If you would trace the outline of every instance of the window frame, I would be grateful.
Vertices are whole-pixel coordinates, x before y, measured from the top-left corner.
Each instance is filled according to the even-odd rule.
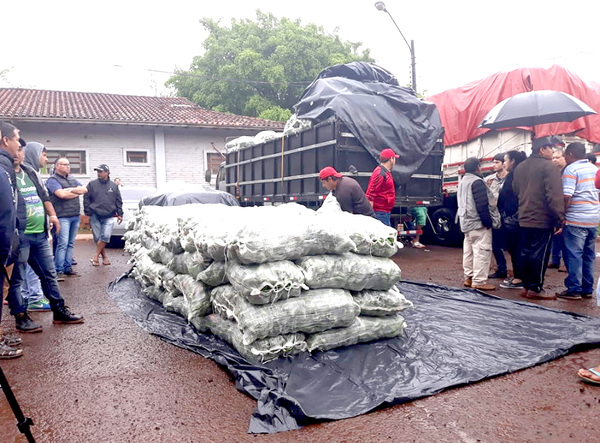
[[[89,157],[89,153],[87,149],[56,148],[50,148],[46,147],[46,152],[51,153],[58,152],[59,157],[63,156],[69,153],[79,153],[83,155],[79,158],[84,161],[85,171],[74,173],[76,172],[71,172],[70,174],[76,177],[90,177],[89,167],[90,169]],[[50,160],[50,155],[47,166],[47,171],[54,165],[54,160]],[[49,172],[41,173],[43,177],[44,176],[50,176]]]
[[[131,149],[127,148],[123,148],[123,164],[126,166],[141,166],[145,167],[150,166],[150,150],[143,148],[137,148]],[[146,162],[128,162],[128,152],[136,152],[145,153],[146,157]]]

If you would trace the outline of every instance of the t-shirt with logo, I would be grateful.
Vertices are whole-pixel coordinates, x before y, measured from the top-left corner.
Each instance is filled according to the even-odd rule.
[[[16,173],[18,187],[24,199],[26,207],[27,223],[26,222],[25,234],[35,234],[44,232],[45,226],[45,212],[43,203],[37,192],[35,185],[26,172],[21,169],[21,173]]]

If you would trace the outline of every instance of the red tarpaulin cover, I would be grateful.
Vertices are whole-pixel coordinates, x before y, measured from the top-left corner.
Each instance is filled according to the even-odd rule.
[[[503,100],[519,93],[535,90],[554,90],[567,93],[581,100],[594,110],[600,113],[600,85],[593,83],[586,83],[576,75],[561,66],[554,65],[548,69],[538,68],[522,68],[511,71],[497,73],[484,79],[428,97],[425,100],[435,103],[439,111],[445,131],[444,140],[446,147],[466,142],[484,134],[490,130],[477,128],[482,120],[493,107]],[[577,119],[570,123],[554,123],[535,126],[535,138],[551,135],[569,134],[576,132],[576,135],[593,143],[600,143],[600,115],[597,114]]]

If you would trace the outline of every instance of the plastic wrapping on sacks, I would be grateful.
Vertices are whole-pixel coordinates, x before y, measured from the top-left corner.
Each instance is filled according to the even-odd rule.
[[[271,303],[276,301],[299,296],[302,290],[309,289],[304,283],[304,275],[301,270],[291,261],[285,260],[283,261],[271,262],[262,264],[248,265],[242,265],[234,261],[228,261],[226,268],[226,274],[233,287],[252,304],[264,304]]]
[[[250,361],[263,363],[281,357],[291,356],[307,350],[307,345],[304,334],[300,333],[286,334],[257,340],[249,345],[243,344],[243,334],[238,325],[233,320],[227,320],[216,314],[211,314],[204,319],[202,327],[208,327],[212,333],[232,345],[242,356]]]
[[[381,257],[367,256],[350,253],[339,255],[323,255],[303,257],[297,261],[297,265],[303,270],[305,277],[305,284],[311,288],[341,288],[356,291],[361,291],[365,289],[384,290],[389,290],[401,279],[401,269],[390,259]]]
[[[359,314],[359,308],[348,291],[337,289],[319,289],[302,292],[301,296],[266,305],[253,305],[248,302],[236,291],[230,291],[226,300],[221,297],[226,293],[211,291],[211,297],[214,311],[221,314],[220,305],[229,306],[233,316],[243,333],[243,343],[247,345],[258,339],[285,334],[300,332],[310,333],[322,331],[332,328],[349,326]]]
[[[404,295],[395,286],[387,291],[366,290],[358,292],[352,292],[355,301],[361,309],[360,316],[386,316],[395,314],[413,306],[411,301],[406,299]]]
[[[197,278],[198,281],[201,281],[207,285],[215,287],[220,285],[227,284],[228,280],[226,274],[226,266],[224,262],[212,262],[206,269],[198,273]]]
[[[404,318],[400,315],[395,315],[386,317],[357,317],[351,325],[345,328],[337,328],[309,335],[306,339],[306,341],[309,352],[322,351],[328,350],[344,346],[350,346],[359,343],[374,341],[382,339],[395,337],[399,335],[403,332],[406,325]]]

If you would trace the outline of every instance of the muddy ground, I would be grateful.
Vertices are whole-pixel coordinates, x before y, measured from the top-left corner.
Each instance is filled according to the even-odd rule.
[[[107,284],[128,269],[126,254],[121,250],[112,250],[112,266],[92,267],[89,262],[93,246],[90,239],[77,241],[75,254],[82,277],[69,279],[60,286],[68,305],[87,319],[83,325],[53,325],[51,312],[31,314],[45,327],[42,334],[23,334],[24,357],[0,363],[23,410],[36,423],[32,430],[38,442],[137,442],[350,441],[481,442],[597,441],[600,434],[600,388],[582,384],[574,374],[579,367],[600,364],[600,348],[572,354],[536,367],[446,391],[434,396],[379,410],[354,418],[309,426],[299,430],[271,435],[247,435],[249,418],[256,404],[253,399],[237,391],[231,378],[213,362],[193,353],[180,349],[144,332],[118,309],[106,293]],[[405,248],[394,258],[402,269],[404,279],[462,287],[461,249],[432,246],[424,250]],[[15,419],[0,393],[0,442],[27,441],[18,432]],[[578,301],[539,301],[541,305],[599,317],[600,311],[595,299]],[[561,289],[565,274],[549,269],[546,288],[553,291]],[[5,306],[3,325],[9,334],[15,328]],[[518,300],[517,291],[498,290],[495,295]]]

